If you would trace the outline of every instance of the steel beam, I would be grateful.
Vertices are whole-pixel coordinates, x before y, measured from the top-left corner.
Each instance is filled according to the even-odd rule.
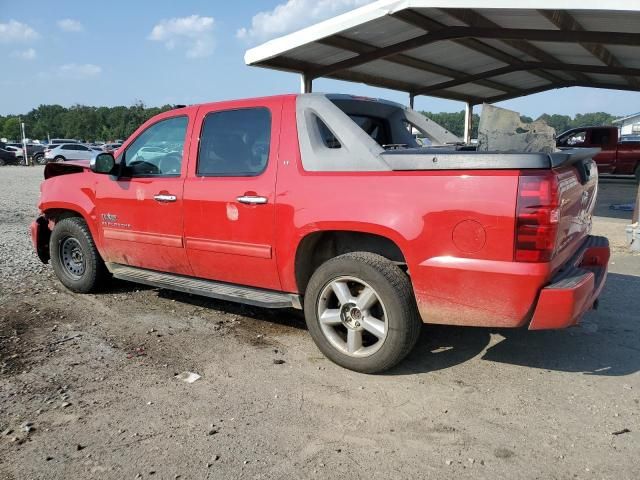
[[[457,44],[466,48],[507,64],[515,65],[521,63],[521,59],[476,39],[458,39],[453,41]],[[448,25],[439,22],[418,13],[412,10],[403,10],[394,14],[392,16],[406,23],[422,29],[426,31],[431,31],[448,28]],[[547,71],[541,70],[539,71],[532,71],[531,73],[545,80],[552,82],[557,82],[565,80]]]
[[[386,61],[416,69],[456,79],[466,77],[468,74],[464,72],[402,54],[386,57]],[[378,49],[377,47],[360,41],[351,39],[343,36],[336,35],[320,40],[318,43],[360,54],[370,53]],[[495,81],[487,80],[480,80],[476,83],[489,88],[507,93],[515,93],[518,88]]]
[[[449,27],[449,28],[430,33],[369,52],[318,69],[308,73],[314,78],[321,77],[395,55],[413,49],[429,45],[440,41],[464,38],[471,38],[523,40],[564,43],[577,43],[581,42],[600,43],[607,43],[617,45],[640,46],[640,34],[597,31],[574,31],[568,32],[556,30],[528,29],[485,28],[471,27]],[[548,55],[549,61],[558,61],[555,57]]]
[[[563,31],[585,31],[584,27],[570,14],[563,10],[539,10],[538,12]],[[600,61],[609,67],[624,67],[617,57],[602,44],[580,43],[580,46]],[[622,74],[631,86],[640,87],[640,81],[634,77]]]
[[[472,9],[457,10],[459,9],[441,9],[445,13],[469,26],[498,29],[503,29],[500,25],[487,18]],[[522,52],[538,60],[550,62],[559,62],[557,58],[533,44],[528,42],[534,38],[522,38],[520,39],[502,39],[505,44]],[[571,76],[577,80],[587,81],[588,77],[580,73],[573,73]]]

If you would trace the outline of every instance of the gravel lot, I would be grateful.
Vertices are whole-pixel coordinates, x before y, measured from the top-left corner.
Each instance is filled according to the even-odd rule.
[[[299,312],[261,310],[118,282],[106,294],[81,296],[70,294],[56,281],[49,266],[40,265],[30,245],[28,226],[35,214],[42,167],[0,167],[0,479],[265,478],[409,478],[640,479],[640,317],[637,300],[640,292],[640,257],[625,252],[623,214],[609,210],[608,204],[632,201],[635,187],[627,181],[603,181],[595,231],[609,234],[615,247],[610,276],[599,311],[590,313],[580,327],[559,332],[534,332],[424,326],[420,343],[405,364],[383,376],[366,376],[343,370],[323,358],[307,335]],[[196,372],[203,377],[191,385],[175,378],[176,373]]]

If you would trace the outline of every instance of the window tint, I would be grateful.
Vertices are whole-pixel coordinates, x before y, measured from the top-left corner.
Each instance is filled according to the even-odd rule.
[[[343,148],[341,144],[323,120],[316,116],[317,125],[321,139],[326,147],[332,149],[338,149]]]
[[[600,129],[596,130],[592,130],[591,135],[591,144],[596,145],[608,145],[610,140],[609,136],[610,132],[608,129]]]
[[[90,150],[86,147],[82,145],[77,145],[76,148],[77,150],[82,151],[87,151]]]
[[[198,159],[197,174],[205,176],[256,176],[263,172],[267,165],[270,148],[271,130],[271,118],[270,111],[265,108],[252,108],[210,113],[205,117],[202,128]]]
[[[64,145],[60,148],[63,150],[73,150],[73,146],[71,145]]]
[[[160,121],[147,128],[127,149],[124,155],[127,173],[134,176],[180,175],[184,145],[188,121],[188,117],[176,117]],[[163,154],[145,155],[144,147],[157,147],[162,149]]]

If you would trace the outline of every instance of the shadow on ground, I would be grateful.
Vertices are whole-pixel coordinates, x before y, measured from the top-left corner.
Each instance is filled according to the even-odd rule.
[[[421,373],[448,368],[480,355],[482,360],[553,371],[574,372],[603,376],[620,376],[629,375],[640,370],[640,326],[637,301],[640,290],[640,277],[627,275],[610,274],[601,301],[600,310],[586,314],[580,327],[563,330],[534,332],[523,329],[479,329],[459,327],[429,326],[424,328],[419,343],[408,359],[389,373],[397,375]],[[488,349],[491,333],[497,333],[505,338]]]
[[[640,323],[637,319],[637,298],[640,291],[640,277],[627,275],[610,274],[601,301],[600,309],[587,314],[579,327],[564,330],[531,332],[526,329],[495,329],[429,325],[423,327],[418,344],[406,360],[387,374],[392,375],[409,375],[446,369],[468,361],[480,355],[483,360],[546,370],[583,373],[604,376],[619,376],[632,374],[640,370]],[[301,312],[294,310],[272,310],[216,300],[160,289],[157,296],[200,307],[267,322],[271,325],[302,330],[307,329]],[[117,282],[117,291],[139,290],[141,286],[124,282]],[[495,345],[490,346],[491,336],[495,332],[504,338]]]
[[[622,219],[631,221],[633,211],[620,209],[624,205],[633,204],[637,195],[638,187],[634,179],[612,178],[601,178],[599,182],[598,201],[594,212],[594,216]]]

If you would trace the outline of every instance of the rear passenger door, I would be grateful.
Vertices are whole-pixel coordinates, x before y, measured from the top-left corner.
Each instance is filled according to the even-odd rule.
[[[274,248],[275,189],[282,101],[266,99],[257,104],[253,102],[235,102],[231,104],[200,107],[196,117],[195,132],[199,132],[199,141],[191,146],[189,171],[184,188],[184,232],[187,255],[195,275],[202,278],[268,289],[280,289],[280,283],[277,271]]]

